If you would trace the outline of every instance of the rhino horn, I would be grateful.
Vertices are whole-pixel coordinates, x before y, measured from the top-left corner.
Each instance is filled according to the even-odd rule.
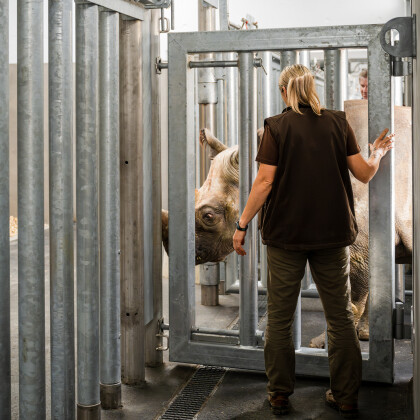
[[[164,248],[168,255],[168,241],[169,225],[168,221],[169,217],[168,212],[167,210],[163,210],[161,211],[162,225],[162,241]]]
[[[206,128],[200,130],[200,143],[202,147],[206,147],[208,144],[209,148],[208,152],[210,159],[212,159],[219,153],[227,149],[227,147],[214,136],[211,132],[211,131]]]

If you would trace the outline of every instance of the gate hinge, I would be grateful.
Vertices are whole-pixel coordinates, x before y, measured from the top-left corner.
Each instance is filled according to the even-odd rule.
[[[392,19],[384,25],[380,33],[380,40],[382,48],[391,56],[392,62],[392,76],[404,76],[412,74],[412,68],[411,61],[401,60],[404,58],[416,58],[416,14],[411,17],[400,17]],[[399,39],[392,42],[390,34],[392,30],[396,30],[399,35]]]
[[[164,319],[162,318],[158,320],[158,331],[159,331],[156,335],[156,336],[159,340],[163,340],[164,338],[167,340],[166,347],[162,344],[156,347],[157,352],[158,351],[167,351],[169,348],[169,335],[164,333],[164,330],[169,330],[169,325],[164,323]]]

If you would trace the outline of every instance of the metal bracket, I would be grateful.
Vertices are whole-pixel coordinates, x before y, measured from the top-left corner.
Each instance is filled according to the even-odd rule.
[[[416,40],[415,23],[416,15],[412,17],[400,17],[392,19],[384,25],[380,33],[380,40],[382,48],[390,55],[394,57],[416,57]],[[399,42],[394,45],[391,45],[386,38],[386,34],[392,29],[397,30],[399,34]]]

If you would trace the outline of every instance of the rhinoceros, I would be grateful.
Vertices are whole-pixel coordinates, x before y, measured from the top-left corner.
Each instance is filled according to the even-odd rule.
[[[219,262],[224,260],[227,255],[233,251],[232,240],[239,211],[239,161],[238,146],[228,148],[211,134],[209,130],[205,129],[200,131],[200,142],[203,147],[208,147],[212,161],[209,173],[203,185],[195,194],[195,227],[196,265],[208,262]],[[411,162],[411,111],[406,107],[396,107],[395,114],[397,139],[395,143],[395,167],[396,203],[395,208],[396,230],[396,263],[411,263],[412,244],[411,227],[411,166],[406,162]],[[352,178],[356,217],[359,229],[359,233],[355,242],[350,248],[351,260],[350,278],[352,306],[360,339],[369,339],[368,318],[369,273],[368,202],[368,186]],[[367,101],[347,101],[347,116],[363,151],[367,149]],[[164,247],[168,252],[168,213],[162,210],[163,240]],[[310,347],[324,347],[325,333],[311,340]],[[263,129],[259,129],[257,135],[261,139]],[[398,137],[398,132],[404,132],[403,136]]]

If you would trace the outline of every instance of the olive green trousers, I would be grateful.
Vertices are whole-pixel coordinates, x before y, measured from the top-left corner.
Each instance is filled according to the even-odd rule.
[[[321,299],[327,323],[328,339],[328,355],[330,372],[331,390],[336,401],[343,404],[357,404],[358,389],[360,388],[362,363],[360,347],[355,329],[348,285],[350,266],[349,247],[307,251],[290,251],[273,247],[267,247],[267,257],[269,273],[267,286],[268,296],[268,316],[264,352],[266,373],[269,381],[268,392],[273,396],[278,394],[289,395],[293,394],[295,379],[295,352],[292,336],[292,327],[294,315],[300,291],[301,279],[303,278],[307,261],[309,265]]]

